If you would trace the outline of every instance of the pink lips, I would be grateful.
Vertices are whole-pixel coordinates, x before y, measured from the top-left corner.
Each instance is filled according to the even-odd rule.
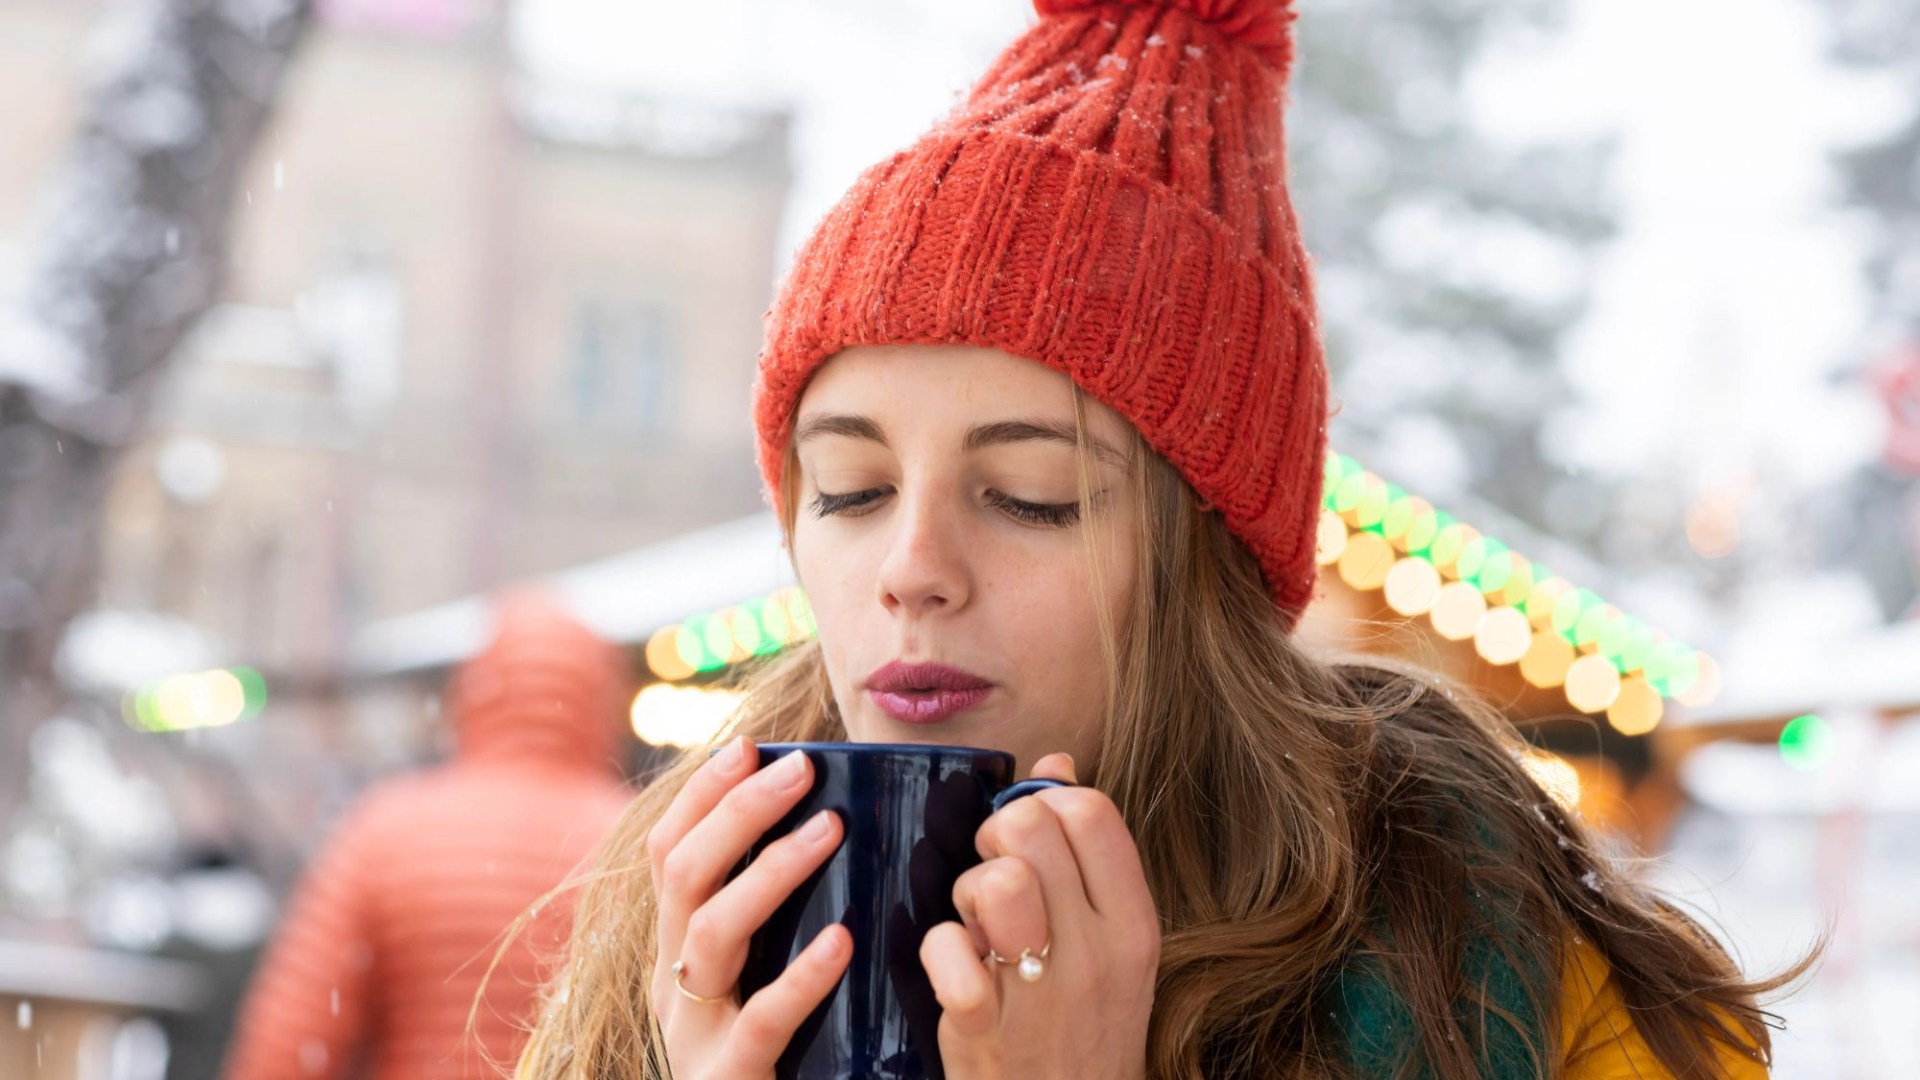
[[[992,684],[963,670],[936,663],[909,664],[896,661],[879,668],[868,677],[866,689],[877,706],[890,717],[907,723],[928,724],[941,722],[980,704],[992,690]]]

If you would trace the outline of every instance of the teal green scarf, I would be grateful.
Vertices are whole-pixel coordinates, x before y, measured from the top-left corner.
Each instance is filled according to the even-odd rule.
[[[1432,1071],[1424,1065],[1405,1071],[1407,1063],[1421,1059],[1418,1030],[1411,1008],[1390,983],[1385,964],[1377,956],[1361,954],[1342,968],[1325,1000],[1332,1015],[1332,1028],[1341,1038],[1347,1064],[1354,1076],[1363,1080],[1389,1080],[1404,1076],[1412,1080],[1429,1080]],[[1528,982],[1488,939],[1480,939],[1467,946],[1464,974],[1469,985],[1485,985],[1491,1004],[1526,1027],[1524,1031],[1494,1010],[1488,1009],[1483,1023],[1473,1016],[1459,1026],[1464,1030],[1485,1032],[1477,1051],[1478,1075],[1485,1080],[1537,1080],[1535,1053],[1545,1053],[1550,1045],[1546,1023],[1528,994]]]

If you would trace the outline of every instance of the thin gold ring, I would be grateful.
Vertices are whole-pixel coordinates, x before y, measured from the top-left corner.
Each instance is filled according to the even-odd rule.
[[[711,1004],[718,1003],[728,1000],[732,995],[731,990],[718,996],[708,997],[696,994],[684,986],[683,979],[686,969],[682,961],[676,960],[671,966],[671,972],[675,986],[681,995],[692,1001],[702,1004]]]
[[[1029,949],[1023,949],[1017,958],[1010,960],[1001,956],[990,947],[987,960],[995,964],[1016,965],[1018,974],[1024,982],[1036,982],[1045,975],[1045,962],[1050,953],[1051,944],[1050,940],[1036,955]]]

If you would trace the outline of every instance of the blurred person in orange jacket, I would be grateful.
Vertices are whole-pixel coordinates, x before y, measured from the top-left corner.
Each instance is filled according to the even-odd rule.
[[[558,951],[571,924],[571,901],[563,895],[537,908],[488,976],[505,931],[591,854],[632,794],[621,779],[618,718],[630,683],[617,650],[541,595],[520,592],[501,599],[495,638],[450,683],[448,709],[458,748],[451,763],[379,784],[353,806],[305,874],[246,999],[225,1069],[226,1080],[368,1076],[378,1080],[495,1076],[520,1053],[544,959]]]

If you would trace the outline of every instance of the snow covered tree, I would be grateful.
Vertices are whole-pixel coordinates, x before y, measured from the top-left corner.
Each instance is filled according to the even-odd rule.
[[[62,701],[52,664],[70,618],[92,601],[104,500],[117,461],[141,437],[176,343],[216,298],[225,269],[230,211],[245,166],[311,16],[311,0],[129,0],[109,7],[74,143],[33,241],[25,286],[17,306],[0,310],[0,822],[20,795],[28,734]]]
[[[1333,433],[1338,445],[1437,499],[1470,492],[1537,528],[1567,533],[1547,502],[1565,480],[1540,448],[1543,420],[1569,392],[1557,364],[1558,341],[1584,310],[1591,250],[1612,234],[1612,218],[1599,188],[1610,147],[1597,141],[1505,146],[1476,129],[1467,92],[1468,75],[1494,48],[1545,39],[1559,28],[1565,0],[1466,5],[1442,0],[1304,0],[1299,6],[1299,55],[1288,116],[1293,192],[1316,268],[1328,352],[1340,406]]]
[[[1878,136],[1837,155],[1843,201],[1871,221],[1861,267],[1871,294],[1871,321],[1862,342],[1861,374],[1887,399],[1893,424],[1920,435],[1920,414],[1909,388],[1920,375],[1920,24],[1910,0],[1814,0],[1830,17],[1833,56],[1841,63],[1908,89],[1906,111]],[[1920,611],[1920,472],[1892,452],[1886,459],[1862,468],[1827,500],[1831,505],[1813,518],[1833,525],[1820,537],[1821,558],[1855,567],[1869,580],[1887,616]]]

